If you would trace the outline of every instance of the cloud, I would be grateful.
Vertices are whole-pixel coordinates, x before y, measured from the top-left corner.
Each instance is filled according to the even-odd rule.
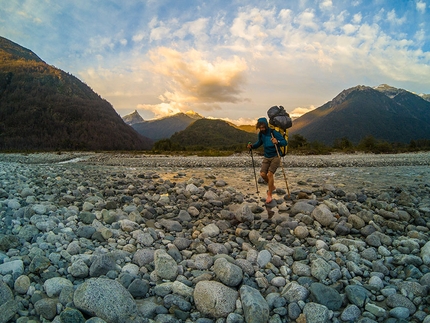
[[[289,113],[291,117],[292,118],[294,119],[299,117],[306,113],[307,113],[315,109],[315,106],[311,105],[310,107],[306,108],[302,107],[298,107],[293,110],[290,112]]]
[[[189,35],[193,35],[194,37],[198,37],[200,41],[206,40],[208,37],[206,33],[205,33],[208,23],[208,18],[198,18],[197,20],[184,23],[182,27],[177,31],[173,34],[176,36],[182,39]]]
[[[266,10],[260,10],[257,8],[247,8],[245,11],[239,12],[237,17],[233,21],[232,25],[230,29],[231,35],[234,37],[243,39],[247,41],[260,41],[268,36],[265,30],[265,25],[267,22],[267,16],[271,17],[273,14],[273,12]]]
[[[401,25],[405,23],[406,21],[406,16],[402,17],[403,18],[398,18],[396,14],[395,9],[393,9],[387,13],[387,19],[391,24],[396,25]]]
[[[169,28],[162,23],[160,23],[162,24],[158,27],[152,29],[150,35],[150,41],[155,41],[160,40],[170,35],[170,28]]]
[[[270,105],[282,104],[296,115],[311,108],[294,108],[319,106],[347,87],[359,84],[374,85],[384,83],[405,88],[411,85],[411,90],[426,92],[429,85],[428,77],[430,73],[426,13],[429,0],[412,0],[408,6],[400,6],[389,0],[368,1],[356,0],[346,3],[329,0],[302,0],[298,2],[273,1],[263,2],[253,1],[239,7],[236,2],[224,3],[221,8],[218,2],[203,2],[196,6],[186,2],[164,1],[130,1],[124,4],[118,0],[109,1],[100,6],[89,2],[59,2],[30,0],[6,1],[0,8],[0,24],[5,36],[36,52],[42,59],[71,73],[77,75],[120,110],[126,113],[140,107],[150,116],[190,110],[204,111],[216,117],[236,119],[264,114]]]
[[[295,22],[299,24],[299,26],[305,28],[313,30],[318,30],[318,25],[315,21],[315,15],[313,11],[308,9],[303,12],[299,14],[295,20]]]
[[[416,6],[417,11],[422,14],[424,14],[426,10],[427,4],[423,1],[417,1]]]
[[[193,49],[186,52],[180,52],[174,49],[163,47],[159,47],[152,50],[148,54],[152,63],[151,71],[158,79],[159,85],[163,84],[166,90],[159,95],[159,100],[163,102],[156,104],[140,104],[138,108],[151,111],[157,116],[161,116],[182,111],[187,111],[191,109],[198,112],[199,110],[210,111],[220,109],[219,103],[237,103],[246,100],[241,97],[242,89],[245,83],[245,72],[248,68],[246,62],[237,56],[233,56],[229,59],[225,59],[218,57],[210,61],[205,57],[205,53]]]
[[[319,6],[321,10],[324,10],[331,9],[333,6],[332,0],[322,0]]]
[[[207,119],[220,119],[238,126],[243,125],[255,125],[257,121],[257,119],[251,118],[243,118],[243,117],[236,119],[227,118],[223,117],[216,117],[208,116]]]

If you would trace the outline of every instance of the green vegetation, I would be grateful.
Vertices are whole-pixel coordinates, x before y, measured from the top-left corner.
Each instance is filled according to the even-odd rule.
[[[222,120],[201,119],[194,122],[183,131],[175,133],[168,141],[162,140],[161,143],[157,142],[154,146],[154,149],[162,149],[161,145],[165,147],[169,150],[200,151],[210,149],[214,149],[222,151],[229,150],[242,150],[243,143],[246,143],[250,141],[255,142],[257,137],[256,134],[249,133],[238,129],[234,127]]]
[[[152,142],[140,136],[130,127],[124,124],[121,118],[107,101],[103,99],[84,83],[73,76],[43,62],[34,53],[0,37],[0,151],[21,151],[25,150],[40,151],[75,150],[111,150],[150,149]]]
[[[293,134],[289,139],[288,154],[305,155],[324,155],[338,152],[350,154],[360,152],[380,154],[389,153],[401,153],[423,151],[430,151],[430,140],[427,139],[413,140],[408,144],[402,143],[391,143],[376,139],[372,136],[367,136],[360,141],[356,146],[349,139],[345,137],[335,140],[333,146],[329,146],[317,141],[309,142],[306,138],[299,134]],[[242,141],[242,143],[231,146],[221,146],[213,147],[210,145],[182,145],[169,139],[163,139],[155,143],[151,153],[158,154],[166,154],[164,153],[187,155],[214,156],[225,156],[248,151],[245,144],[249,141]],[[257,151],[262,153],[262,148],[259,148]],[[253,134],[255,141],[257,135]]]

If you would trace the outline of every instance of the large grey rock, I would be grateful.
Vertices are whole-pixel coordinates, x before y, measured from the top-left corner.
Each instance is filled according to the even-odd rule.
[[[341,316],[341,320],[347,322],[353,322],[357,321],[361,314],[361,310],[355,305],[354,304],[350,304],[343,310]]]
[[[149,264],[154,261],[154,255],[155,251],[150,249],[140,249],[134,254],[133,258],[133,262],[138,265],[140,266],[144,266]]]
[[[57,309],[56,305],[57,303],[55,299],[45,298],[43,298],[39,300],[34,304],[35,311],[44,318],[48,320],[52,320],[56,315],[56,311]]]
[[[281,257],[290,256],[294,254],[294,249],[283,244],[278,242],[270,242],[264,247],[269,251],[270,251],[272,255],[277,255]]]
[[[74,277],[79,278],[83,278],[87,277],[89,273],[89,269],[87,265],[84,261],[83,259],[78,259],[78,260],[72,263],[71,266],[68,267],[68,272]]]
[[[21,275],[15,280],[14,285],[14,291],[20,294],[26,294],[30,286],[31,282],[29,277],[25,275]]]
[[[5,323],[12,319],[17,312],[18,310],[18,305],[14,298],[12,291],[7,284],[0,280],[0,323]]]
[[[244,284],[240,289],[240,296],[242,303],[245,319],[247,323],[264,323],[268,321],[269,317],[269,306],[267,302],[263,297],[258,290]]]
[[[294,216],[300,213],[310,215],[315,208],[316,207],[304,201],[300,201],[296,203],[295,203],[291,209],[291,215]]]
[[[67,308],[63,310],[60,315],[60,319],[61,323],[85,323],[86,321],[84,317],[81,312],[75,309],[69,308]]]
[[[159,222],[161,226],[163,226],[166,230],[171,231],[180,232],[183,230],[182,226],[178,221],[165,219],[161,219]]]
[[[44,288],[46,293],[48,297],[52,298],[52,297],[60,295],[61,292],[63,288],[68,287],[73,287],[73,283],[65,278],[59,277],[55,277],[53,278],[47,279],[44,284]]]
[[[248,222],[252,222],[254,219],[254,215],[249,205],[244,205],[238,209],[235,214],[237,221],[244,223]]]
[[[119,271],[119,269],[120,269],[116,263],[114,256],[111,254],[103,254],[95,256],[95,257],[91,265],[89,270],[90,276],[95,277],[96,277],[107,274],[110,270],[115,270]]]
[[[349,301],[355,305],[360,308],[363,308],[368,300],[369,300],[369,294],[370,294],[364,287],[357,285],[350,285],[346,286],[345,291],[347,297]]]
[[[303,301],[307,299],[309,294],[309,293],[308,289],[301,285],[296,282],[293,281],[285,286],[281,293],[281,294],[289,303],[294,302]]]
[[[214,263],[213,258],[213,257],[206,253],[201,254],[193,255],[192,259],[194,260],[194,267],[199,270],[206,270],[210,268],[213,264]]]
[[[257,262],[260,267],[263,268],[271,261],[272,257],[271,253],[267,250],[261,250],[258,254],[257,258]]]
[[[118,282],[113,280],[102,278],[92,278],[78,286],[74,294],[73,299],[76,308],[93,316],[99,317],[108,322],[116,323],[127,322],[130,316],[136,313],[137,309],[136,303],[130,293]]]
[[[421,249],[421,255],[420,253],[423,262],[424,262],[425,265],[430,265],[430,242],[429,240]]]
[[[415,313],[416,311],[416,307],[414,303],[405,296],[404,296],[400,294],[393,294],[388,296],[386,301],[387,305],[391,308],[399,307],[403,307],[408,308],[409,311],[411,315]]]
[[[39,233],[39,229],[36,226],[28,224],[28,225],[23,226],[19,232],[18,235],[20,238],[25,240],[28,242],[35,237]]]
[[[3,275],[11,274],[15,277],[17,277],[23,274],[24,270],[24,264],[22,260],[14,260],[1,264],[0,265],[0,274]]]
[[[178,274],[178,267],[176,262],[166,251],[162,249],[155,250],[154,257],[155,269],[157,276],[163,279],[171,280],[175,280]]]
[[[330,226],[332,223],[337,221],[333,214],[328,207],[324,204],[321,204],[315,208],[311,213],[312,217],[322,225],[326,227]]]
[[[220,234],[220,230],[218,226],[216,224],[212,223],[209,224],[202,228],[202,233],[206,234],[210,237],[215,237],[219,235]]]
[[[303,313],[305,314],[306,318],[306,323],[328,323],[329,321],[329,311],[327,307],[316,303],[310,302],[311,303],[306,303],[305,308],[304,306]]]
[[[201,281],[196,284],[194,291],[194,301],[198,310],[205,315],[209,315],[215,318],[227,317],[229,313],[234,312],[236,305],[236,301],[238,297],[238,292],[232,288],[228,287],[221,283],[214,281]]]
[[[312,276],[316,278],[320,281],[322,281],[326,279],[332,269],[329,263],[322,258],[317,258],[311,262],[311,272]]]
[[[338,291],[331,287],[320,283],[312,283],[309,289],[312,300],[317,303],[326,306],[330,310],[338,310],[342,305],[342,298]]]
[[[218,258],[214,264],[214,272],[220,281],[226,285],[231,287],[239,285],[242,281],[243,277],[243,273],[242,269],[238,266],[229,262],[229,261],[224,258]]]

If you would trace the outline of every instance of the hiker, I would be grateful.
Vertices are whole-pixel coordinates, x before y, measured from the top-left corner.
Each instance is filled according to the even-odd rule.
[[[258,119],[256,126],[256,129],[259,129],[258,141],[253,144],[248,143],[247,148],[250,149],[255,149],[263,145],[264,151],[264,156],[261,167],[260,171],[260,175],[268,185],[268,189],[267,193],[266,204],[270,203],[272,200],[272,194],[275,189],[274,180],[274,175],[277,169],[281,163],[281,158],[277,149],[276,144],[279,150],[279,146],[286,146],[287,142],[280,133],[269,128],[268,120],[263,117]]]

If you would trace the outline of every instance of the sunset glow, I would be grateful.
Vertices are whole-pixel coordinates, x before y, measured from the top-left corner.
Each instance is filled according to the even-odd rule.
[[[0,7],[0,35],[30,49],[46,62],[78,77],[111,103],[119,114],[123,116],[137,110],[145,120],[192,110],[206,117],[229,119],[238,124],[254,123],[255,119],[264,115],[270,106],[283,105],[292,116],[297,117],[329,101],[344,89],[358,85],[376,86],[383,83],[418,93],[430,93],[430,4],[429,0],[395,1],[386,0],[376,1],[365,0],[343,1],[330,0],[312,1],[248,1],[244,2],[228,1],[199,2],[195,1],[87,1],[19,0],[15,1],[3,1]]]

